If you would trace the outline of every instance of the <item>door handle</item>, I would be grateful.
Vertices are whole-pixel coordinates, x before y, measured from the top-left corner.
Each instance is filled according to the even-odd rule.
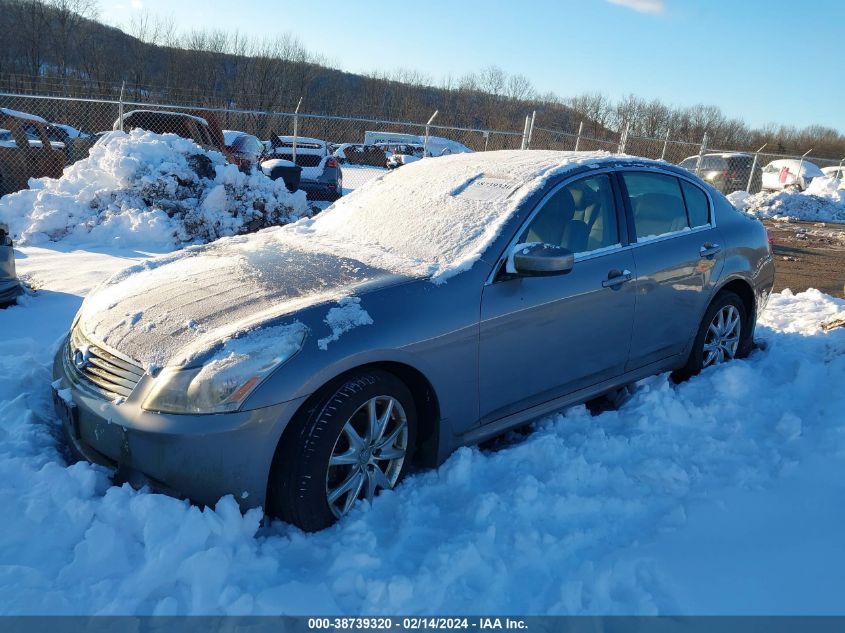
[[[616,287],[632,279],[632,273],[628,269],[620,271],[615,269],[608,272],[608,278],[602,282],[602,287]]]
[[[699,250],[700,256],[704,258],[713,256],[717,254],[722,250],[720,245],[709,242],[705,242]]]

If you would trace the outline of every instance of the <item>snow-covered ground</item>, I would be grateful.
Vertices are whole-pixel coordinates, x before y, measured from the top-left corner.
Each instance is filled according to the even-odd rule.
[[[621,410],[591,417],[582,406],[539,420],[528,435],[513,434],[491,447],[459,449],[441,468],[412,475],[399,488],[355,509],[335,527],[310,536],[279,522],[264,526],[257,511],[242,517],[231,497],[204,511],[166,496],[111,485],[106,470],[83,463],[69,464],[51,403],[49,361],[85,294],[106,275],[149,256],[130,250],[73,250],[52,244],[19,248],[18,271],[37,291],[0,315],[0,613],[368,613],[844,613],[841,589],[845,584],[845,546],[840,536],[845,514],[845,390],[845,328],[822,333],[818,322],[845,309],[845,302],[814,292],[773,295],[759,332],[770,346],[747,360],[709,369],[683,385],[673,386],[663,376],[645,380]]]
[[[765,191],[752,195],[744,191],[737,191],[726,196],[734,206],[761,219],[786,220],[799,220],[819,222],[845,223],[845,182],[831,177],[813,179],[806,191],[785,191],[769,192]]]

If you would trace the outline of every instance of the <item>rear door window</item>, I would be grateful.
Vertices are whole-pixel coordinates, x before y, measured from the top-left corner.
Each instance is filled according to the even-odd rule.
[[[698,187],[684,180],[680,180],[688,215],[689,223],[692,228],[708,225],[710,221],[709,216],[709,203],[706,194]]]
[[[626,187],[633,215],[637,239],[641,241],[689,228],[686,209],[679,179],[673,176],[646,172],[622,172],[622,177]]]

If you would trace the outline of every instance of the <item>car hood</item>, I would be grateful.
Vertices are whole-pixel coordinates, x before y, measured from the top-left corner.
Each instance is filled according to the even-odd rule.
[[[80,312],[78,325],[90,341],[127,357],[152,373],[163,366],[184,364],[228,337],[263,324],[289,321],[292,313],[323,303],[406,281],[410,279],[348,258],[298,249],[288,244],[261,238],[260,234],[236,238],[227,238],[205,246],[188,248],[177,254],[153,259],[118,273],[89,295]]]

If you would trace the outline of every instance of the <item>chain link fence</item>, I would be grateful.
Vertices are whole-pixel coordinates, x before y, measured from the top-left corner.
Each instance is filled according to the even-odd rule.
[[[246,170],[258,166],[272,177],[292,178],[291,187],[300,186],[313,199],[332,200],[392,168],[420,158],[467,150],[540,149],[567,151],[611,151],[668,161],[693,171],[725,193],[739,190],[760,191],[765,170],[775,170],[775,180],[784,177],[783,167],[769,167],[773,161],[790,159],[812,176],[814,167],[842,166],[842,160],[763,153],[764,147],[755,153],[709,148],[705,137],[701,143],[682,142],[668,137],[653,138],[609,131],[598,126],[581,124],[577,131],[552,129],[535,124],[535,116],[527,117],[523,130],[496,130],[454,127],[428,123],[283,112],[168,105],[117,99],[109,100],[69,97],[0,93],[0,195],[26,188],[29,178],[60,175],[64,167],[84,157],[106,130],[140,128],[158,132],[172,132],[227,154],[230,160]]]

